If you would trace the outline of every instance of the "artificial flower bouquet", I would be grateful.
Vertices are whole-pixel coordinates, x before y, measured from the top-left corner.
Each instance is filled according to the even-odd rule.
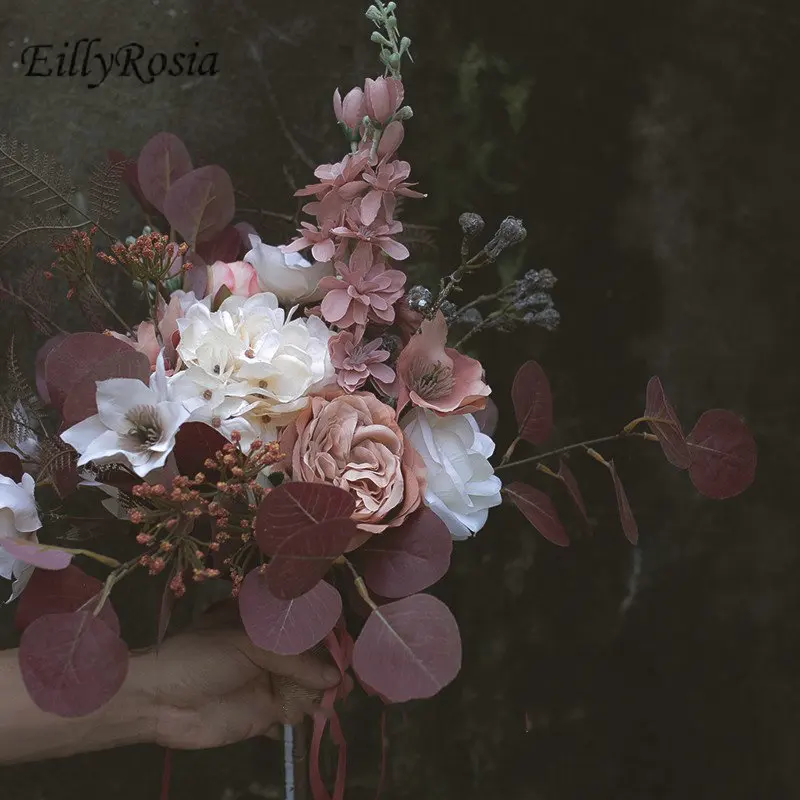
[[[465,342],[486,329],[557,328],[551,272],[531,270],[489,296],[462,301],[471,272],[491,269],[500,254],[526,237],[522,221],[507,216],[493,236],[482,237],[483,221],[476,213],[463,213],[461,265],[434,289],[408,285],[401,205],[425,197],[410,180],[410,164],[397,157],[412,113],[405,101],[400,67],[411,43],[398,32],[394,3],[377,2],[368,9],[385,72],[332,102],[347,148],[340,162],[317,167],[314,182],[298,191],[305,216],[296,239],[281,247],[264,243],[250,224],[236,221],[232,182],[221,166],[196,167],[180,139],[162,132],[147,142],[135,162],[115,153],[93,178],[88,212],[74,202],[66,173],[7,136],[0,140],[0,181],[26,194],[62,219],[38,217],[39,228],[68,230],[54,240],[55,262],[23,282],[0,284],[46,339],[36,357],[34,390],[10,345],[8,385],[0,425],[0,575],[13,581],[22,675],[31,697],[43,710],[66,716],[87,715],[111,699],[125,679],[129,656],[110,597],[121,579],[137,570],[159,577],[164,591],[162,634],[172,605],[193,583],[219,582],[237,599],[243,625],[255,645],[280,654],[298,654],[323,645],[343,672],[351,668],[361,688],[390,704],[433,696],[457,677],[463,656],[456,618],[442,601],[425,591],[446,575],[454,541],[469,539],[486,524],[489,511],[506,499],[552,544],[568,545],[568,534],[548,493],[518,479],[504,484],[500,476],[526,466],[561,485],[583,517],[587,513],[567,456],[583,452],[607,468],[627,539],[637,542],[637,525],[616,467],[594,447],[616,437],[655,442],[701,493],[720,499],[740,493],[753,479],[756,446],[742,421],[729,411],[709,410],[686,437],[657,377],[648,383],[645,411],[617,434],[514,459],[517,446],[542,446],[553,433],[552,399],[546,374],[535,361],[522,364],[511,389],[519,436],[494,460],[497,411],[482,363],[463,351]],[[150,223],[141,235],[121,240],[105,229],[117,179],[128,184]],[[141,296],[140,318],[125,320],[101,288],[102,270],[122,270]],[[132,555],[122,563],[97,547],[75,548],[74,531],[122,526]],[[52,286],[79,303],[92,330],[68,333],[58,327],[42,298]],[[78,565],[89,558],[109,570],[104,582],[88,575]],[[331,712],[338,689],[322,701],[336,740],[342,733]],[[18,225],[3,244],[13,244],[35,225]]]

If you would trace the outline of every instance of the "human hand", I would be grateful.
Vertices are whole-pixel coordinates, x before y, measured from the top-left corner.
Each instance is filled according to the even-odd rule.
[[[296,724],[312,712],[323,691],[340,683],[339,671],[308,654],[296,656],[278,656],[255,647],[242,630],[228,626],[198,629],[167,640],[156,650],[134,658],[132,664],[133,678],[137,691],[149,710],[149,739],[163,746],[176,749],[202,749],[222,746],[259,735],[279,736],[282,724]],[[282,690],[290,681],[295,687],[290,696]]]

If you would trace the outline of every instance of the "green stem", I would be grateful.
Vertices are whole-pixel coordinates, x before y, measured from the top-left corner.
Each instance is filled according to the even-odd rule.
[[[529,457],[512,462],[499,464],[494,471],[519,466],[530,463],[536,463],[544,460],[550,457],[574,450],[580,448],[588,448],[594,445],[614,441],[620,439],[634,437],[651,440],[651,435],[624,431],[616,434],[583,441],[569,445],[541,454]]]

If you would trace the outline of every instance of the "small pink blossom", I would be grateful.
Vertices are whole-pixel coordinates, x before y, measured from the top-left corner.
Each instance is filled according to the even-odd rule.
[[[314,261],[325,262],[332,260],[336,252],[336,244],[331,237],[331,221],[327,221],[319,227],[307,222],[301,222],[301,228],[297,229],[301,235],[289,244],[279,246],[283,253],[293,253],[311,247]]]
[[[321,181],[316,184],[310,184],[303,188],[296,191],[295,196],[317,195],[320,200],[333,190],[338,191],[340,197],[344,200],[349,200],[356,196],[368,186],[361,176],[367,166],[369,152],[359,151],[353,154],[348,154],[339,163],[319,165],[313,173]]]
[[[428,409],[440,415],[472,412],[483,409],[491,391],[483,379],[483,368],[480,362],[445,346],[448,328],[441,310],[433,319],[424,321],[418,334],[413,337],[400,354],[396,366],[400,386],[397,406],[398,414],[409,402],[416,406]]]
[[[374,222],[382,205],[387,220],[391,220],[394,211],[396,195],[414,198],[423,198],[427,196],[410,188],[414,185],[406,182],[411,170],[410,164],[405,161],[392,161],[378,166],[377,172],[371,168],[364,172],[363,180],[372,187],[361,201],[360,210],[362,221],[368,225]]]
[[[387,124],[396,111],[400,108],[404,97],[404,89],[401,79],[380,77],[376,79],[366,79],[364,91],[364,97],[366,112],[372,121],[380,125]]]
[[[333,104],[336,120],[355,132],[362,125],[363,117],[367,114],[364,98],[364,94],[361,88],[355,87],[348,92],[342,100],[338,87],[334,93]]]
[[[332,234],[345,238],[354,238],[374,245],[382,250],[388,256],[396,260],[403,260],[409,256],[409,251],[405,246],[391,237],[404,229],[399,221],[388,222],[380,218],[375,218],[371,224],[366,224],[363,218],[362,200],[355,200],[347,208],[345,214],[345,224],[331,229]]]
[[[370,321],[385,325],[391,324],[395,317],[393,305],[402,296],[406,278],[402,271],[386,269],[384,262],[374,260],[373,248],[368,244],[359,243],[351,256],[348,264],[337,262],[336,267],[339,278],[327,277],[321,280],[319,286],[326,293],[321,306],[322,315],[325,320],[344,329],[356,325],[362,327]]]
[[[395,371],[384,363],[389,359],[390,353],[382,348],[383,338],[377,338],[367,343],[362,343],[363,329],[357,332],[342,331],[330,339],[328,343],[331,361],[337,373],[337,381],[340,387],[349,393],[356,391],[371,377],[384,385],[391,384],[395,379]]]
[[[249,297],[259,292],[258,277],[254,267],[249,263],[242,261],[228,263],[217,261],[212,265],[208,267],[208,293],[213,299],[222,287],[227,287],[233,296]]]

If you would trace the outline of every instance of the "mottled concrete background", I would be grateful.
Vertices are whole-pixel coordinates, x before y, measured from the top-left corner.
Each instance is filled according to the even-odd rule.
[[[466,663],[460,679],[433,701],[390,710],[387,798],[571,800],[786,799],[800,797],[798,643],[797,409],[800,392],[796,362],[800,200],[800,12],[794,0],[594,0],[465,2],[400,0],[401,23],[413,40],[416,63],[407,70],[407,96],[415,112],[404,152],[430,199],[411,206],[409,220],[441,226],[437,249],[418,247],[414,259],[444,273],[457,259],[457,214],[469,208],[495,222],[511,212],[529,224],[525,265],[553,269],[564,323],[558,334],[528,333],[513,340],[488,337],[478,346],[503,407],[515,364],[536,356],[551,374],[562,442],[611,432],[639,412],[649,375],[659,374],[687,427],[706,407],[731,407],[746,417],[761,447],[758,481],[744,496],[722,504],[703,499],[651,449],[612,447],[641,529],[637,558],[622,538],[606,473],[590,461],[574,463],[598,529],[565,551],[545,545],[509,511],[498,513],[476,541],[459,548],[447,594],[462,624]],[[0,0],[0,128],[46,149],[84,177],[108,147],[134,154],[152,133],[169,129],[184,138],[197,162],[225,165],[251,206],[292,213],[288,182],[305,183],[310,173],[282,136],[277,107],[300,146],[316,160],[338,159],[341,148],[328,103],[334,86],[348,87],[375,69],[361,0],[211,1]],[[117,77],[90,91],[81,79],[27,79],[15,65],[24,42],[58,42],[101,35],[110,48],[135,40],[153,50],[180,51],[195,42],[220,53],[217,78],[162,78],[147,86]],[[136,799],[158,797],[161,753],[146,747],[0,771],[0,796],[5,800]],[[274,797],[279,776],[279,746],[255,741],[217,752],[176,756],[173,799]],[[349,799],[372,798],[378,774],[377,707],[358,701],[345,717],[351,749]],[[279,241],[290,235],[281,222],[249,215],[267,238]],[[36,262],[35,249],[5,259],[6,272]],[[122,232],[141,224],[129,203],[117,225]],[[7,222],[19,209],[1,198],[0,221]],[[496,285],[496,275],[483,275],[475,289]]]

